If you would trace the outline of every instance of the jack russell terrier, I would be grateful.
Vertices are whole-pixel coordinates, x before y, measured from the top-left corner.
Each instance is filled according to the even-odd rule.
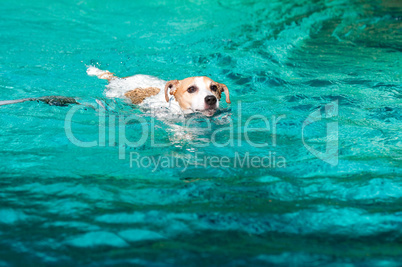
[[[92,66],[87,69],[88,75],[97,77],[108,81],[106,96],[111,97],[124,97],[130,99],[133,104],[144,106],[144,104],[161,106],[163,103],[176,102],[184,114],[200,112],[207,116],[212,116],[219,107],[219,101],[223,93],[225,93],[227,103],[231,103],[228,89],[226,85],[216,82],[209,78],[204,76],[195,77],[191,77],[181,80],[173,80],[166,82],[155,77],[144,75],[137,75],[121,78],[117,77],[111,72],[101,70]]]

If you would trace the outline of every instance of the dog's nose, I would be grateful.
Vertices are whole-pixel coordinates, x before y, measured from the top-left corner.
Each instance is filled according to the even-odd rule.
[[[217,100],[217,98],[216,97],[212,95],[209,95],[205,97],[205,103],[209,105],[213,105],[216,104]]]

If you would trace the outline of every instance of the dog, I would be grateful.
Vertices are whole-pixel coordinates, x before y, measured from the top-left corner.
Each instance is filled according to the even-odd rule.
[[[161,106],[164,101],[170,105],[178,105],[181,110],[184,114],[199,112],[207,116],[213,116],[219,107],[219,102],[224,92],[227,104],[231,104],[229,90],[225,84],[216,82],[210,78],[205,76],[190,77],[182,80],[171,80],[166,82],[153,76],[145,75],[137,75],[121,78],[106,70],[101,70],[95,67],[91,66],[87,68],[87,74],[91,76],[96,76],[100,79],[104,79],[108,81],[106,93],[106,97],[122,97],[130,100],[132,104],[149,107],[153,105]]]

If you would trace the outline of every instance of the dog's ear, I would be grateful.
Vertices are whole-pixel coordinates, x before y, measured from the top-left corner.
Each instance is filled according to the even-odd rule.
[[[174,95],[177,89],[178,83],[179,85],[179,80],[170,80],[172,81],[168,81],[165,86],[165,98],[168,103],[169,101],[168,90],[171,89],[170,91],[170,95]]]
[[[222,92],[224,92],[226,96],[226,101],[229,105],[231,103],[230,98],[229,90],[225,84],[219,83],[218,82],[217,87],[218,85],[220,96]]]

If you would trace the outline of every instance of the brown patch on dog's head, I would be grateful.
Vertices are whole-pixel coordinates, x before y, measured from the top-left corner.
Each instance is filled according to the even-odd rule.
[[[170,91],[170,95],[175,95],[178,86],[180,82],[179,80],[170,80],[172,81],[168,81],[165,86],[165,98],[168,103],[169,101],[168,90],[171,89]]]
[[[178,103],[183,110],[189,109],[191,107],[192,99],[195,95],[191,93],[189,93],[189,88],[194,82],[194,77],[190,77],[179,81],[178,82],[176,87],[173,88],[176,90],[170,92],[171,95],[174,95],[175,98]]]
[[[224,92],[226,96],[226,101],[229,105],[231,103],[230,98],[229,90],[225,84],[214,82],[212,82],[210,88],[211,88],[211,92],[218,98],[219,101],[221,98],[222,92]]]
[[[168,81],[165,86],[165,98],[168,103],[169,99],[168,92],[170,88],[170,95],[173,95],[180,106],[184,110],[191,110],[196,111],[214,108],[214,107],[219,108],[219,103],[215,104],[214,102],[206,103],[206,96],[210,95],[214,95],[218,101],[219,99],[220,101],[222,92],[224,92],[226,96],[226,102],[230,103],[229,91],[225,84],[218,83],[214,81],[208,77],[202,76],[197,77],[191,77],[181,80],[176,80]]]

